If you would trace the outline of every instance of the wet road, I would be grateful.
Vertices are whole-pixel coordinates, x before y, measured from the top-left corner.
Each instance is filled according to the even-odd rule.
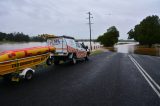
[[[34,105],[66,105],[64,106],[79,105],[86,106],[90,105],[125,106],[156,106],[160,105],[160,99],[159,95],[160,89],[156,85],[160,85],[160,58],[158,57],[139,55],[131,55],[119,53],[106,52],[104,53],[90,57],[90,62],[81,62],[73,66],[65,64],[58,66],[53,66],[42,69],[36,73],[34,79],[29,82],[22,82],[16,85],[6,84],[1,81],[0,84],[0,103],[2,106],[7,105],[11,106],[12,105],[27,105],[25,106]],[[150,79],[146,74],[147,72],[150,77]],[[155,85],[152,80],[157,83]]]

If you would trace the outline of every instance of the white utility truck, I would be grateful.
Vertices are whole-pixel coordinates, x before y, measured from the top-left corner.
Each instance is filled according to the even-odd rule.
[[[62,61],[66,62],[67,61],[73,64],[76,64],[77,60],[82,60],[82,59],[87,61],[88,59],[88,57],[90,53],[87,46],[86,46],[82,43],[83,44],[76,42],[74,38],[69,36],[57,36],[53,37],[49,37],[47,40],[47,44],[50,46],[54,46],[56,48],[55,53],[51,55],[49,60],[48,63],[49,64],[53,63],[50,61],[53,61],[55,65],[57,65]]]

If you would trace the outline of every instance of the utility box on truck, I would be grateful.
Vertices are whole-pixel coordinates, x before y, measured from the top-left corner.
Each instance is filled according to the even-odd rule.
[[[88,60],[89,52],[88,47],[83,44],[81,44],[77,42],[76,42],[74,38],[69,36],[54,36],[56,37],[52,37],[48,38],[47,42],[49,46],[54,46],[56,48],[55,53],[51,56],[51,60],[53,60],[55,65],[59,64],[61,60],[62,61],[68,61],[74,64],[75,64],[77,60],[82,59],[80,60],[84,59],[82,60]]]

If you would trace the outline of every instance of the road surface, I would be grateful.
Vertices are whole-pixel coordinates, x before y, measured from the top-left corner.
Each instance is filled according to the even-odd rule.
[[[140,55],[130,54],[132,55],[126,54],[117,53],[109,52],[104,53],[90,57],[90,61],[86,62],[80,62],[73,66],[65,64],[58,66],[52,66],[42,69],[36,73],[34,79],[29,82],[22,82],[16,85],[3,83],[4,82],[0,81],[0,102],[1,106],[5,106],[6,105],[10,106],[15,105],[13,106],[24,105],[28,106],[31,105],[41,105],[45,106],[50,105],[57,105],[74,106],[79,105],[83,106],[94,105],[117,106],[160,106],[160,99],[159,95],[160,89],[158,88],[160,84],[160,58],[158,57]]]

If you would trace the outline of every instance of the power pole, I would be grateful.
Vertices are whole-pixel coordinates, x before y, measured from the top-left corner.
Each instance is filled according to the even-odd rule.
[[[88,17],[89,21],[89,24],[88,22],[89,26],[90,38],[90,51],[92,51],[92,47],[91,40],[92,42],[91,38],[92,40],[91,35],[92,34],[91,31],[92,31],[91,28],[91,24],[94,24],[92,23],[91,22],[91,18],[94,18],[90,16],[92,15],[91,12],[86,13],[89,14],[89,19]]]

